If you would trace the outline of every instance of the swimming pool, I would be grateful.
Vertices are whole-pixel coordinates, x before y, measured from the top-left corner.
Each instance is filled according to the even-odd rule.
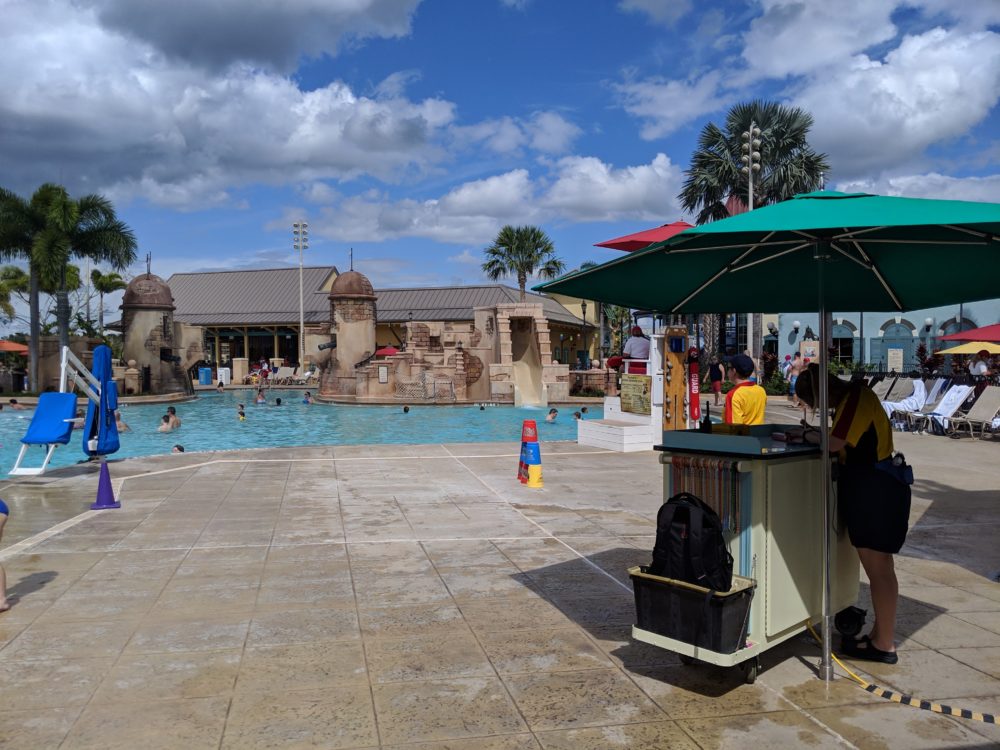
[[[197,400],[175,404],[182,425],[176,432],[159,433],[157,429],[166,404],[122,405],[122,417],[132,430],[121,435],[121,448],[112,458],[121,458],[169,453],[175,444],[183,445],[186,451],[197,451],[314,445],[361,444],[408,444],[519,441],[523,419],[536,419],[541,440],[576,440],[576,425],[572,413],[580,407],[560,407],[557,421],[545,424],[546,409],[534,408],[459,406],[411,406],[408,414],[402,413],[402,405],[376,406],[302,404],[303,390],[270,391],[267,405],[253,405],[253,390],[201,394]],[[0,468],[4,474],[12,467],[33,411],[0,411]],[[81,448],[82,437],[76,432],[70,443],[57,449],[49,466],[70,466],[86,458]],[[32,447],[25,458],[25,466],[39,466],[44,458],[43,448]],[[585,418],[601,418],[603,409],[591,405]],[[237,404],[246,404],[246,422],[237,420]],[[280,407],[274,406],[276,397],[283,401]]]

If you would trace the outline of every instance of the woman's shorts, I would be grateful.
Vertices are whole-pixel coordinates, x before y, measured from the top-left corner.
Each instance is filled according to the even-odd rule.
[[[714,393],[721,393],[722,385],[722,380],[711,380],[711,391]]]
[[[792,376],[789,380],[789,395],[795,395],[795,389],[796,381],[798,376]]]
[[[865,548],[892,554],[898,553],[906,540],[911,502],[910,487],[873,466],[840,466],[837,481],[837,493],[840,516],[847,527],[852,545],[856,548]]]

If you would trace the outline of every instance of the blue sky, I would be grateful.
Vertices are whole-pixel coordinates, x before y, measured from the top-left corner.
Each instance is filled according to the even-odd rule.
[[[377,287],[479,283],[482,251],[503,224],[533,223],[546,229],[568,266],[611,258],[614,252],[592,247],[598,241],[685,217],[675,200],[700,129],[739,102],[760,96],[803,107],[816,119],[810,142],[829,155],[831,186],[917,196],[1000,201],[1000,3],[992,0],[769,0],[695,3],[689,0],[283,0],[1,0],[0,57],[0,184],[26,195],[44,181],[62,182],[75,194],[98,191],[113,199],[158,273],[295,264],[290,224],[305,217],[312,234],[306,263],[347,266],[347,249]]]

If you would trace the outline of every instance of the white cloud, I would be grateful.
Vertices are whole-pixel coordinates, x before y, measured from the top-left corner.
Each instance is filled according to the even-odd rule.
[[[482,263],[482,258],[476,255],[473,255],[469,249],[465,249],[460,254],[448,257],[449,261],[465,264],[471,264],[478,265]]]
[[[671,80],[655,77],[642,80],[628,80],[614,87],[622,95],[624,110],[637,117],[644,123],[640,132],[642,139],[650,140],[661,138],[670,134],[704,114],[718,110],[725,102],[719,91],[721,79],[720,73],[713,71],[691,81]]]
[[[858,180],[839,183],[836,189],[848,192],[867,192],[876,194],[949,200],[988,202],[996,202],[1000,193],[1000,174],[978,177],[964,177],[960,178],[934,173],[915,175],[901,175],[890,177],[882,177],[875,180]]]
[[[372,242],[414,237],[456,244],[487,244],[504,224],[540,224],[551,221],[600,221],[624,219],[663,221],[680,217],[681,211],[675,200],[681,184],[681,170],[662,154],[658,154],[651,163],[617,169],[592,157],[564,157],[551,166],[551,172],[533,180],[526,170],[517,170],[462,184],[440,197],[422,201],[410,200],[393,201],[386,194],[375,191],[344,199],[322,211],[322,217],[312,222],[312,232],[341,242],[364,241]],[[465,257],[464,253],[448,259],[457,261]]]
[[[581,133],[581,129],[558,114],[553,112],[540,112],[535,114],[526,126],[532,148],[543,153],[554,154],[563,153],[569,149],[573,142]]]
[[[467,126],[454,126],[450,129],[457,147],[468,148],[480,144],[497,154],[516,154],[527,146],[540,153],[551,154],[564,153],[570,148],[574,140],[582,133],[581,129],[558,113],[550,111],[539,111],[526,120],[509,116],[483,121]]]
[[[802,75],[821,70],[830,76],[837,72],[828,70],[829,66],[842,64],[847,58],[872,46],[893,39],[897,30],[891,19],[894,3],[869,0],[842,0],[832,3],[827,0],[761,0],[762,14],[753,20],[744,38],[743,58],[751,72],[760,77],[781,78],[790,75]]]
[[[1000,35],[990,32],[965,33],[937,28],[916,36],[909,36],[881,62],[857,55],[838,75],[809,80],[793,100],[815,116],[815,127],[809,141],[818,149],[829,153],[835,176],[845,180],[919,162],[928,146],[960,137],[984,119],[1000,99]]]
[[[691,0],[619,0],[619,8],[624,11],[645,14],[655,23],[666,26],[672,26],[691,10],[692,4]]]
[[[220,70],[234,63],[246,63],[287,72],[293,71],[302,57],[336,53],[343,42],[372,37],[399,37],[409,33],[411,17],[421,0],[210,0],[74,0],[79,7],[92,9],[101,24],[110,30],[148,45],[169,58],[202,67]]]
[[[349,179],[365,173],[392,182],[425,169],[445,156],[439,143],[454,118],[454,104],[440,99],[409,100],[399,93],[405,77],[391,78],[376,97],[360,96],[342,81],[304,92],[290,78],[238,64],[212,76],[182,62],[172,62],[147,45],[129,40],[96,26],[92,12],[63,2],[35,3],[16,0],[5,5],[5,23],[0,29],[0,55],[5,73],[0,79],[0,117],[4,130],[0,151],[7,186],[28,191],[41,179],[61,180],[73,191],[100,190],[116,196],[139,195],[166,207],[204,207],[226,203],[234,187],[254,183],[276,184],[321,178]]]
[[[653,221],[677,216],[681,212],[675,200],[681,188],[682,172],[666,155],[659,153],[650,164],[616,169],[594,157],[566,157],[557,163],[557,179],[541,198],[542,205],[558,216],[583,221],[614,220],[624,218],[644,219]]]

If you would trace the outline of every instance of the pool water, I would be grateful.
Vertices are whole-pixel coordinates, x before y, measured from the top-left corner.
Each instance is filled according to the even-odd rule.
[[[411,405],[409,414],[402,413],[402,406],[308,405],[302,402],[304,391],[270,391],[267,405],[254,405],[252,390],[201,394],[197,400],[175,404],[182,426],[169,434],[156,431],[167,406],[163,404],[121,405],[122,419],[131,429],[121,435],[121,448],[112,458],[122,458],[169,453],[175,444],[183,445],[186,451],[200,451],[312,445],[362,444],[410,444],[519,441],[523,419],[533,419],[537,421],[540,440],[576,440],[577,430],[573,414],[579,407],[560,407],[556,422],[545,423],[547,409],[526,407],[432,406]],[[0,468],[5,472],[13,466],[33,411],[0,411]],[[87,458],[81,447],[82,435],[76,432],[68,445],[58,447],[49,466],[68,466]],[[39,466],[44,458],[44,448],[31,447],[24,462],[26,466]],[[597,419],[602,417],[601,407],[590,406],[584,418]],[[237,419],[237,404],[245,403],[246,422]],[[275,406],[275,398],[283,400],[280,407]]]

